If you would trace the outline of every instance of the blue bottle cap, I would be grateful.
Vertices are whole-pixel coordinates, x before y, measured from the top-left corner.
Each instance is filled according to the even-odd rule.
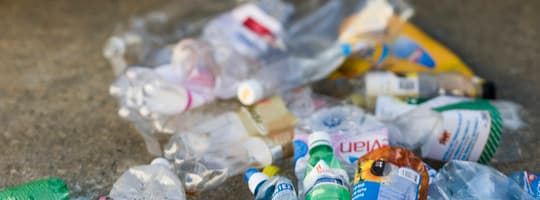
[[[296,163],[297,160],[303,157],[307,154],[308,150],[308,145],[304,142],[300,140],[296,140],[293,142],[294,152],[294,162]]]
[[[247,170],[244,175],[244,179],[247,183],[249,180],[249,179],[253,174],[258,173],[260,172],[256,169],[254,168],[251,168],[247,169]]]

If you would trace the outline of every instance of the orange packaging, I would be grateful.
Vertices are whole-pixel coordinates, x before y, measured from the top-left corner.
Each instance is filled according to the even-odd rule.
[[[354,181],[352,196],[354,200],[381,199],[427,199],[427,195],[429,179],[428,173],[422,160],[407,149],[399,147],[384,147],[366,154],[358,160],[358,167]]]

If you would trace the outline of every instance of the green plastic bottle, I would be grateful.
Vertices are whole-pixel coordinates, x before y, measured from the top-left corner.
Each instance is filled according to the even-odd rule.
[[[52,178],[43,179],[28,183],[7,188],[0,191],[0,199],[3,200],[69,200],[69,193],[68,188],[65,182],[61,179],[52,177]]]
[[[330,136],[324,132],[315,132],[309,136],[309,153],[310,157],[306,169],[306,175],[304,181],[304,188],[306,192],[306,200],[350,200],[349,184],[348,180],[349,180],[347,173],[342,167],[338,159],[334,155],[333,150],[330,144]]]

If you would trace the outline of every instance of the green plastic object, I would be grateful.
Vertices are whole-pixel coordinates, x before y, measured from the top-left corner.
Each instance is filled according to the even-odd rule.
[[[350,193],[348,189],[348,178],[339,161],[334,155],[333,150],[330,144],[329,136],[324,136],[329,138],[322,142],[314,142],[319,144],[315,146],[311,140],[309,152],[310,156],[306,170],[306,177],[304,185],[308,179],[316,179],[315,184],[306,192],[306,200],[326,200],[330,199],[335,200],[350,200]],[[333,171],[333,175],[326,173],[329,171]],[[313,176],[309,175],[313,173],[318,175]],[[344,175],[342,176],[334,176],[336,175]],[[319,134],[318,132],[313,134]]]
[[[69,191],[66,183],[62,180],[58,178],[53,177],[51,178],[43,179],[24,184],[6,188],[0,191],[0,199],[3,200],[69,200]]]

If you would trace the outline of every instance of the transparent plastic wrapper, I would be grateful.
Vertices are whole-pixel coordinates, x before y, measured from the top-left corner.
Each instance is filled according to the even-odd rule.
[[[115,200],[149,199],[159,199],[182,200],[187,199],[181,182],[171,168],[174,167],[166,160],[162,158],[158,158],[153,160],[150,165],[137,166],[129,169],[115,182],[108,196]]]
[[[448,163],[442,168],[441,168],[429,187],[428,194],[429,199],[442,199],[446,200],[453,199],[511,199],[522,199],[533,200],[534,198],[525,191],[513,180],[495,169],[491,167],[472,162],[453,160]]]
[[[188,130],[175,134],[169,141],[165,148],[165,154],[166,158],[173,160],[188,193],[195,194],[207,189],[215,187],[224,182],[229,176],[238,175],[250,167],[257,167],[261,168],[274,162],[292,156],[292,148],[293,130],[297,119],[287,110],[283,101],[278,98],[273,98],[248,108],[243,108],[236,112],[228,112],[207,120]]]

